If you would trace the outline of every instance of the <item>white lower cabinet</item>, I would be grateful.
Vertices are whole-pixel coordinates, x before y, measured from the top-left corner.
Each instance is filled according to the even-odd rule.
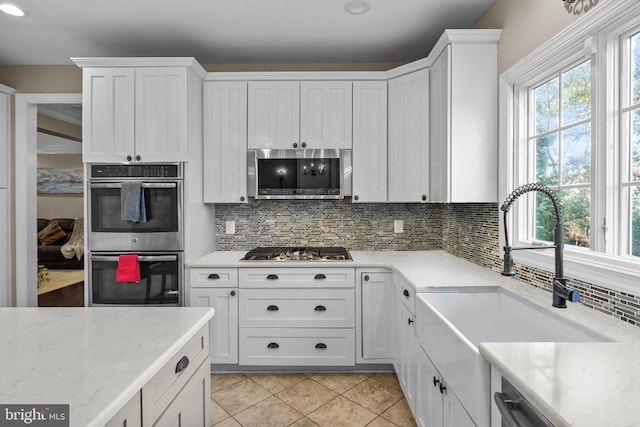
[[[397,357],[394,363],[397,376],[408,404],[414,414],[416,413],[417,365],[417,350],[418,346],[415,334],[415,315],[398,299],[396,317],[397,337]]]
[[[391,271],[358,271],[358,288],[360,292],[360,300],[361,314],[356,317],[361,320],[360,330],[361,340],[360,344],[361,348],[359,363],[388,363],[393,360],[394,348],[393,338],[395,310],[394,288]]]
[[[105,427],[139,427],[142,425],[141,408],[141,397],[139,391],[120,411],[105,424]]]
[[[419,427],[477,427],[453,392],[448,387],[447,383],[437,370],[427,355],[421,347],[417,345],[417,384],[418,382],[417,393],[416,408],[414,411],[415,418]]]
[[[238,364],[238,288],[191,288],[190,293],[190,306],[195,307],[211,307],[215,309],[215,314],[210,323],[210,343],[211,363],[216,364]]]

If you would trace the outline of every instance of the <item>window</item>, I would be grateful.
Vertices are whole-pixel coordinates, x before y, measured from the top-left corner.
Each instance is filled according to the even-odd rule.
[[[531,148],[526,151],[532,153],[531,160],[532,180],[546,185],[556,190],[562,206],[565,244],[589,247],[591,191],[591,59],[556,74],[530,91],[532,102],[529,113],[531,134],[527,140]],[[529,239],[552,242],[555,225],[555,217],[552,203],[547,196],[536,197],[534,235]]]
[[[604,3],[500,76],[501,86],[501,171],[500,194],[505,198],[516,187],[533,182],[545,184],[555,190],[562,206],[565,244],[564,258],[566,276],[638,294],[640,290],[640,2],[631,0]],[[514,244],[528,246],[537,242],[553,242],[555,218],[550,199],[543,194],[530,193],[514,204],[510,227]],[[549,271],[554,271],[553,251],[516,251],[514,261]]]

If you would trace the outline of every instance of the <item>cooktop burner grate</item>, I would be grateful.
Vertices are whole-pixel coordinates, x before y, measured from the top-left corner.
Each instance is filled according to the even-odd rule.
[[[267,260],[280,261],[347,261],[352,259],[347,249],[342,247],[258,247],[246,253],[243,259],[246,260],[265,261]]]

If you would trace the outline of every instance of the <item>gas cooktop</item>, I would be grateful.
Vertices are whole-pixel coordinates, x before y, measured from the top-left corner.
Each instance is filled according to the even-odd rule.
[[[256,261],[348,261],[352,260],[350,255],[347,249],[342,247],[258,247],[246,253],[243,260]]]

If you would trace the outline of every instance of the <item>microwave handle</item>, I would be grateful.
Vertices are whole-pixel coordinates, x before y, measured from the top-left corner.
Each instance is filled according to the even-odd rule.
[[[173,261],[177,261],[177,256],[173,255],[160,255],[158,256],[152,255],[148,256],[139,256],[138,259],[139,262],[150,262]],[[118,256],[93,255],[92,255],[91,258],[92,261],[118,262],[119,258]]]
[[[140,184],[142,188],[150,188],[159,189],[176,188],[178,184],[174,182],[166,183],[145,183]],[[121,188],[121,183],[90,183],[90,187],[99,189],[106,188]]]

